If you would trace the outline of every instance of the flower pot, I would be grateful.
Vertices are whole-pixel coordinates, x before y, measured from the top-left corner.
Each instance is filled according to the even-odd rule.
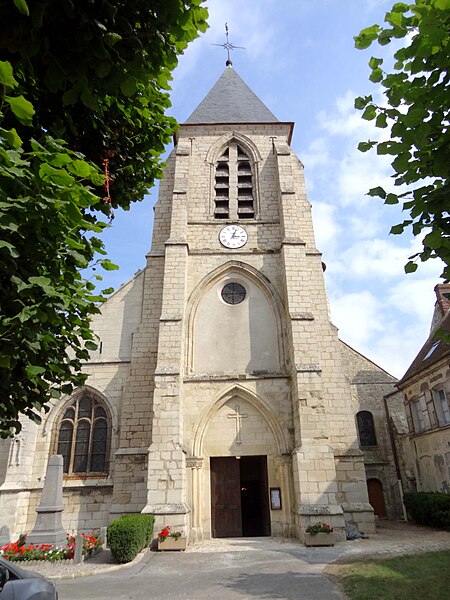
[[[305,532],[304,537],[304,542],[305,546],[332,546],[335,544],[335,540],[334,533],[318,533],[314,535]]]
[[[181,537],[177,539],[171,537],[167,537],[162,540],[158,537],[158,551],[182,551],[186,550],[187,541],[187,537]]]

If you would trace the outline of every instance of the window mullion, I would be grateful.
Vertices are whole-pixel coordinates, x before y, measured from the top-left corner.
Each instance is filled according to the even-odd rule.
[[[229,146],[229,218],[233,220],[238,220],[238,178],[237,149],[237,145],[234,143]]]
[[[92,405],[92,407],[90,423],[90,430],[88,447],[87,454],[87,459],[86,472],[88,473],[91,471],[92,453],[93,434],[94,428],[94,422],[95,406],[96,404],[93,400]]]
[[[76,444],[76,439],[78,423],[78,415],[79,401],[77,400],[74,405],[75,411],[73,426],[72,435],[72,441],[71,448],[69,465],[68,472],[69,475],[73,473],[73,466],[74,456]]]

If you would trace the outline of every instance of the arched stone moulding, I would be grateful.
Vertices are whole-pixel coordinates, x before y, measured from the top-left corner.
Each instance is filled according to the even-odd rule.
[[[265,401],[252,391],[239,384],[231,384],[203,411],[194,434],[192,446],[192,457],[203,457],[203,443],[209,424],[222,406],[234,397],[238,397],[252,405],[262,416],[267,423],[274,437],[277,447],[277,451],[279,455],[288,454],[290,450],[283,430],[274,411]]]
[[[195,288],[188,299],[186,311],[187,316],[186,323],[186,336],[187,342],[185,346],[185,362],[187,374],[193,373],[193,353],[195,317],[198,307],[203,297],[217,281],[233,274],[239,275],[250,280],[263,292],[274,312],[277,331],[278,349],[278,353],[280,360],[280,365],[284,368],[286,363],[285,358],[285,347],[284,342],[285,338],[284,307],[280,296],[268,279],[263,276],[259,271],[250,265],[240,261],[232,260],[220,266],[207,275]]]

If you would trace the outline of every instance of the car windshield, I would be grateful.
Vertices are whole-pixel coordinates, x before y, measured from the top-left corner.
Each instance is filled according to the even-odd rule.
[[[0,565],[6,566],[10,571],[12,573],[18,578],[22,579],[37,578],[45,578],[39,574],[28,571],[20,567],[15,564],[0,557]]]

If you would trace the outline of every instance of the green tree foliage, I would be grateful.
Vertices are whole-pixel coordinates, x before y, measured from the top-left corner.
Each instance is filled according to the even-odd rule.
[[[374,25],[363,30],[355,39],[356,48],[366,49],[376,40],[382,46],[389,44],[393,39],[404,39],[405,43],[395,54],[394,73],[384,72],[382,59],[373,57],[369,61],[371,81],[385,88],[386,106],[376,105],[371,95],[355,99],[355,107],[363,111],[362,118],[374,121],[377,128],[390,128],[390,139],[379,142],[371,141],[361,142],[358,147],[363,153],[375,147],[378,155],[393,155],[394,184],[407,189],[400,193],[388,193],[381,187],[372,188],[368,195],[380,197],[388,204],[403,203],[403,210],[409,214],[403,222],[392,227],[391,233],[400,234],[410,227],[414,235],[423,235],[423,249],[411,257],[405,267],[406,272],[416,271],[418,260],[425,261],[432,258],[441,258],[445,265],[442,276],[446,281],[450,281],[450,185],[449,181],[450,153],[449,111],[450,103],[449,75],[450,57],[450,0],[416,0],[413,4],[397,3],[385,16],[385,26]]]
[[[47,1],[6,0],[0,4],[0,60],[11,62],[22,94],[33,103],[36,114],[30,129],[18,131],[25,142],[32,137],[39,140],[43,130],[66,141],[69,148],[82,153],[98,166],[106,155],[110,161],[113,205],[127,208],[131,200],[141,200],[155,178],[161,177],[160,155],[175,130],[175,121],[164,114],[170,103],[168,93],[171,72],[177,64],[177,57],[198,34],[206,29],[207,10],[200,6],[202,0],[69,0]]]
[[[170,74],[187,43],[206,27],[206,12],[197,0],[124,1],[113,5],[100,0],[48,2],[44,0],[27,4],[25,0],[11,0],[0,5],[0,67],[0,434],[4,437],[20,430],[19,416],[23,414],[39,423],[41,410],[48,410],[50,400],[83,384],[82,363],[97,346],[89,324],[104,296],[94,294],[95,284],[84,280],[80,272],[95,261],[105,269],[117,268],[107,259],[99,235],[107,224],[98,218],[109,211],[102,199],[104,178],[99,166],[106,156],[112,172],[111,193],[114,206],[128,207],[131,200],[139,200],[161,171],[159,155],[177,126],[174,120],[163,114],[169,103],[167,91]]]

